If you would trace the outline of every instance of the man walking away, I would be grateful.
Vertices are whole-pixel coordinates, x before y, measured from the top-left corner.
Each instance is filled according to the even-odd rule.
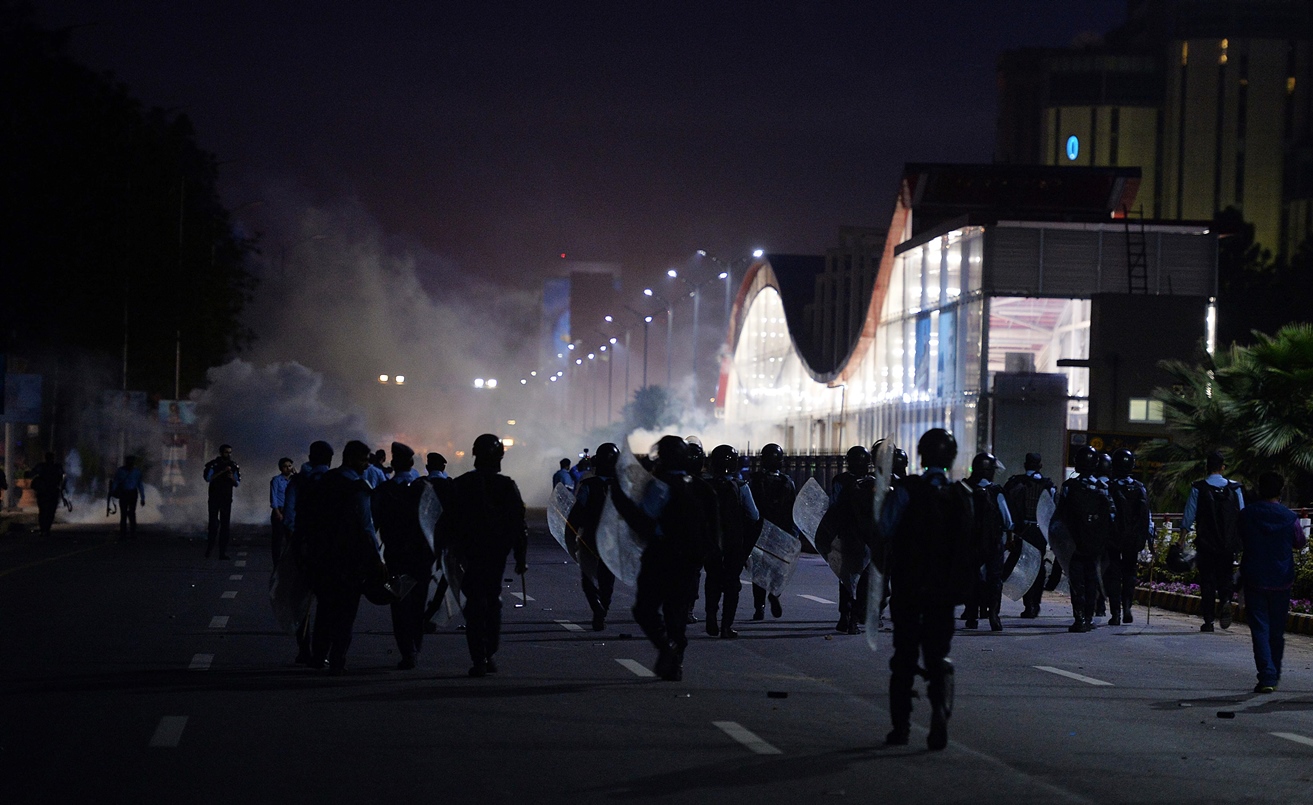
[[[136,537],[136,511],[138,502],[145,506],[144,487],[141,470],[135,466],[136,456],[129,455],[124,457],[124,465],[117,469],[111,481],[107,497],[118,500],[120,519],[120,540]]]
[[[65,473],[62,464],[55,461],[54,452],[46,452],[44,461],[35,467],[31,476],[31,488],[37,497],[39,533],[43,537],[48,537],[51,531],[56,513],[61,499],[66,493]]]
[[[240,469],[232,457],[233,448],[229,445],[224,443],[220,448],[220,455],[205,465],[202,478],[208,483],[208,537],[205,557],[210,558],[217,541],[221,560],[228,560],[226,549],[229,537],[233,492],[240,484]]]
[[[290,458],[285,457],[278,460],[279,473],[270,480],[271,532],[271,542],[273,559],[276,565],[281,555],[288,532],[285,516],[286,493],[293,474],[294,461]]]
[[[1010,512],[1014,518],[1018,518],[1017,530],[1019,538],[1032,544],[1042,555],[1048,550],[1048,543],[1038,524],[1038,510],[1041,497],[1046,496],[1055,501],[1056,490],[1052,481],[1041,474],[1042,458],[1040,453],[1026,453],[1023,473],[1011,477],[1003,487]],[[1045,569],[1042,563],[1033,585],[1023,596],[1023,611],[1020,618],[1033,619],[1038,617],[1046,579]]]
[[[423,643],[425,604],[436,556],[420,522],[421,504],[424,494],[435,495],[428,483],[420,480],[418,472],[414,470],[414,451],[404,443],[392,442],[391,449],[393,476],[374,491],[372,502],[375,524],[384,546],[384,557],[390,574],[406,573],[416,581],[415,587],[403,598],[390,604],[395,639],[401,656],[398,670],[414,669]]]
[[[1243,548],[1241,575],[1257,673],[1256,693],[1273,693],[1279,685],[1284,644],[1284,629],[1289,608],[1290,590],[1295,576],[1293,552],[1304,547],[1307,540],[1296,514],[1281,504],[1279,498],[1285,482],[1283,476],[1268,471],[1259,477],[1259,501],[1242,511],[1239,517],[1239,527]]]
[[[317,492],[312,488],[330,471],[334,452],[331,444],[318,439],[309,446],[308,461],[302,466],[302,471],[290,480],[285,494],[283,513],[288,540],[287,549],[290,560],[295,562],[296,568],[314,583],[310,565],[309,548],[311,537],[316,529],[316,512],[312,510],[303,517],[298,517],[298,511],[304,507],[300,503],[301,499],[310,502],[312,508]],[[306,612],[296,628],[298,652],[295,662],[304,665],[312,665],[311,640],[311,611],[314,603],[312,597],[307,603]]]
[[[1147,546],[1155,531],[1149,506],[1147,490],[1143,483],[1130,476],[1135,466],[1135,455],[1128,449],[1119,449],[1111,457],[1111,478],[1109,489],[1117,514],[1113,529],[1114,535],[1108,546],[1108,565],[1104,579],[1110,608],[1109,625],[1129,624],[1133,622],[1132,607],[1137,580],[1136,575],[1139,554]]]
[[[1240,549],[1239,518],[1244,502],[1240,484],[1226,479],[1222,474],[1226,467],[1222,454],[1216,450],[1206,458],[1207,478],[1192,484],[1183,514],[1182,527],[1187,533],[1193,525],[1196,532],[1195,542],[1201,597],[1202,632],[1213,632],[1215,613],[1223,629],[1229,628],[1231,621],[1232,576],[1236,552]]]

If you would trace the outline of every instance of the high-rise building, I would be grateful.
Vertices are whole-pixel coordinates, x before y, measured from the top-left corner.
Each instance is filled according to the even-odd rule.
[[[1232,207],[1255,226],[1255,239],[1274,252],[1290,254],[1313,232],[1313,4],[1305,0],[1128,0],[1127,22],[1100,41],[1064,49],[1024,49],[1004,53],[999,62],[1000,103],[995,158],[1001,163],[1141,168],[1139,212],[1151,219],[1205,221]]]

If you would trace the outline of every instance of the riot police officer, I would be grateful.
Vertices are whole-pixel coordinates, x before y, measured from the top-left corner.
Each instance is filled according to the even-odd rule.
[[[760,469],[750,475],[749,486],[761,516],[753,528],[750,542],[755,545],[766,520],[787,533],[798,537],[798,530],[793,520],[793,508],[797,493],[796,486],[792,478],[783,472],[784,450],[777,443],[769,443],[763,447],[760,453]],[[764,620],[766,600],[769,600],[772,617],[782,618],[782,605],[778,596],[768,594],[767,589],[754,583],[753,588],[754,607],[753,620]]]
[[[1015,518],[1014,525],[1018,538],[1030,543],[1043,555],[1048,550],[1048,542],[1038,524],[1038,511],[1041,498],[1047,495],[1051,501],[1056,501],[1056,488],[1051,480],[1041,474],[1042,456],[1038,453],[1026,453],[1023,473],[1012,476],[1004,485],[1003,489],[1010,513]],[[1020,618],[1033,619],[1038,617],[1045,583],[1045,571],[1042,561],[1038,573],[1030,589],[1023,596],[1023,611]]]
[[[708,544],[705,562],[706,631],[711,637],[734,638],[739,634],[733,627],[740,591],[740,578],[750,547],[745,549],[749,534],[761,518],[748,484],[739,477],[739,454],[731,445],[721,444],[711,452],[708,482],[716,494],[720,539],[719,544]]]
[[[973,458],[971,472],[965,483],[970,487],[973,496],[974,526],[973,540],[978,582],[968,616],[973,616],[978,612],[987,618],[992,631],[1001,631],[1000,609],[1001,605],[1005,543],[1007,536],[1013,529],[1013,522],[1001,487],[993,481],[1000,463],[992,453],[982,452]],[[966,628],[974,628],[977,622],[975,617],[968,617]]]
[[[1064,482],[1059,491],[1054,520],[1062,524],[1070,538],[1072,554],[1067,572],[1069,579],[1073,612],[1073,623],[1068,630],[1072,632],[1087,632],[1091,630],[1099,591],[1098,564],[1109,542],[1115,510],[1106,487],[1096,477],[1099,459],[1097,451],[1088,445],[1074,453],[1073,463],[1078,475]]]
[[[1130,450],[1122,448],[1111,455],[1111,477],[1109,491],[1117,514],[1107,552],[1109,562],[1104,578],[1110,609],[1109,625],[1133,622],[1132,605],[1134,601],[1138,555],[1146,547],[1154,532],[1147,491],[1143,483],[1131,477],[1135,464],[1135,456]]]
[[[846,557],[844,562],[858,579],[855,584],[848,578],[839,578],[839,618],[834,630],[848,634],[858,634],[866,613],[868,590],[868,575],[863,571],[869,560],[869,546],[873,536],[875,479],[870,475],[871,455],[867,448],[859,445],[849,449],[845,455],[846,470],[833,478],[830,495],[831,503],[818,527],[817,542],[822,554],[829,553],[830,540],[838,540],[841,552]]]
[[[592,627],[594,631],[604,630],[614,588],[615,576],[598,557],[596,533],[607,497],[607,487],[615,476],[619,450],[616,444],[608,442],[598,446],[592,464],[593,473],[579,481],[574,504],[566,518],[575,530],[580,544],[578,553],[581,569],[581,586],[593,614]],[[594,583],[590,570],[597,578]]]

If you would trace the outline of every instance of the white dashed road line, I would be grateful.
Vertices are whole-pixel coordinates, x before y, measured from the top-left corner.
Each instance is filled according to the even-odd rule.
[[[229,619],[229,616],[215,616],[210,620],[209,628],[218,629],[222,629],[227,627]]]
[[[735,740],[756,754],[770,755],[782,754],[781,750],[764,741],[758,736],[738,723],[731,721],[716,721],[712,723]]]
[[[837,602],[817,596],[806,594],[799,594],[799,597],[819,603],[832,605],[837,603]]]
[[[221,599],[235,599],[237,595],[237,591],[226,591],[221,594]]]
[[[215,655],[211,654],[196,654],[192,659],[189,666],[189,670],[208,670],[212,663]]]
[[[240,557],[244,557],[248,555],[248,552],[244,551],[238,551],[236,555]]]
[[[1034,666],[1036,669],[1082,682],[1088,684],[1096,686],[1113,686],[1112,683],[1068,671],[1049,666]]]
[[[246,560],[237,560],[233,563],[235,567],[245,567],[247,564]]]
[[[1305,736],[1294,733],[1280,732],[1270,732],[1271,735],[1290,741],[1308,746],[1313,747],[1313,739]]]
[[[648,678],[652,678],[657,675],[652,671],[637,661],[632,659],[616,658],[616,662],[630,671],[639,677]]]
[[[243,574],[234,574],[229,576],[229,580],[236,581],[240,581],[244,578]]]
[[[156,730],[150,741],[149,746],[156,748],[177,748],[188,719],[188,716],[166,716],[161,718]]]
[[[583,627],[568,620],[561,619],[557,619],[554,621],[567,630],[574,632],[580,632],[585,631]]]
[[[524,601],[535,601],[536,599],[532,597],[526,596],[525,594],[517,592],[511,592],[511,595]]]

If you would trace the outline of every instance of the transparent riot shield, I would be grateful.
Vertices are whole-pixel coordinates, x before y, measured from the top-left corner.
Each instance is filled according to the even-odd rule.
[[[796,561],[801,552],[802,545],[799,539],[781,529],[772,522],[764,520],[761,534],[749,557],[749,567],[753,583],[767,590],[770,595],[780,596],[796,568]]]
[[[423,490],[420,497],[418,514],[420,526],[430,550],[434,550],[435,544],[435,532],[436,524],[442,513],[442,507],[439,499],[431,484],[423,481]]]
[[[443,605],[440,611],[443,618],[443,625],[449,624],[456,616],[462,612],[462,607],[460,591],[463,579],[463,568],[460,561],[449,551],[444,551],[441,564],[443,574],[447,581],[448,585],[443,601]]]
[[[1075,552],[1075,546],[1074,539],[1065,523],[1059,519],[1051,519],[1049,526],[1048,536],[1050,549],[1061,566],[1063,573],[1062,577],[1054,591],[1069,595],[1070,591],[1069,583],[1071,560]]]
[[[609,495],[597,527],[596,542],[598,556],[619,580],[631,587],[636,584],[644,543],[622,518]],[[663,489],[665,484],[651,476],[635,458],[625,438],[617,464],[617,476],[621,491],[630,500],[639,504],[644,500],[650,484],[660,484]]]
[[[579,561],[575,532],[567,518],[575,502],[575,494],[563,484],[558,482],[554,488],[547,509],[547,519],[550,533],[575,562]]]
[[[867,603],[865,618],[866,640],[868,647],[874,652],[878,652],[877,646],[880,604],[883,594],[884,578],[876,567],[874,562],[867,567],[866,572],[868,576]]]
[[[1038,527],[1047,541],[1049,537],[1050,526],[1056,507],[1053,495],[1046,492],[1041,494],[1037,504],[1036,518]]]
[[[296,633],[298,626],[308,617],[312,593],[309,580],[299,567],[295,559],[293,550],[289,549],[284,551],[270,579],[269,596],[275,617],[280,626],[290,634]]]
[[[815,540],[819,525],[829,505],[829,497],[814,477],[808,479],[796,496],[793,511],[794,521],[806,539],[816,548]]]
[[[894,455],[897,445],[890,439],[885,439],[880,442],[873,457],[872,470],[877,482],[874,499],[873,514],[878,527],[884,500],[893,483],[893,467]]]
[[[1010,556],[1008,563],[1013,565],[1012,570],[1003,582],[1003,592],[1013,601],[1020,600],[1033,584],[1038,575],[1043,563],[1043,553],[1034,545],[1024,539],[1017,539],[1018,547],[1013,549],[1015,556],[1015,563]]]

